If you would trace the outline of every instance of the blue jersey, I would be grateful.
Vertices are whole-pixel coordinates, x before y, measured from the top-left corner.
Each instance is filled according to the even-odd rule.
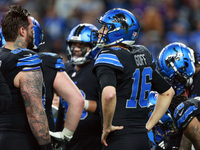
[[[14,79],[17,74],[21,71],[29,71],[36,70],[41,68],[41,60],[38,55],[34,52],[30,50],[26,49],[16,49],[11,51],[11,50],[5,48],[1,48],[0,51],[1,71],[9,87],[12,97],[12,102],[13,104],[10,109],[5,112],[0,114],[0,123],[1,121],[0,127],[0,131],[6,130],[9,129],[9,131],[18,131],[23,132],[26,130],[30,130],[29,128],[29,124],[27,119],[25,109],[24,102],[19,89],[14,86]],[[10,118],[8,119],[5,118]]]
[[[115,71],[117,83],[116,87],[117,101],[115,112],[113,119],[113,125],[117,126],[120,125],[124,126],[124,129],[116,131],[110,134],[118,134],[137,133],[146,132],[145,125],[148,119],[148,109],[147,104],[149,92],[154,89],[160,93],[167,91],[170,87],[167,81],[165,81],[161,75],[157,72],[155,63],[152,56],[145,46],[138,45],[134,45],[128,50],[120,48],[105,48],[101,50],[95,62],[94,71],[97,69],[101,69],[101,67],[106,67]]]
[[[11,51],[11,50],[5,48],[1,48],[0,51],[0,62],[1,67],[0,68],[3,75],[11,93],[12,101],[12,105],[5,111],[1,113],[0,114],[0,135],[1,133],[0,143],[2,149],[6,149],[6,148],[8,144],[6,143],[14,143],[16,146],[15,142],[19,143],[23,143],[25,144],[21,147],[26,147],[26,149],[38,149],[39,147],[38,143],[30,128],[26,113],[24,101],[21,94],[20,89],[15,87],[14,84],[14,80],[17,74],[22,71],[32,71],[37,70],[41,68],[41,62],[42,62],[38,55],[34,52],[30,50],[26,49],[16,49]],[[16,149],[18,148],[17,146]]]
[[[189,99],[179,104],[176,108],[173,115],[174,121],[177,127],[180,131],[184,131],[185,128],[187,128],[188,124],[191,122],[194,117],[197,117],[199,121],[200,119],[200,97],[192,97],[194,98],[189,98]]]
[[[84,110],[83,111],[80,121],[71,141],[67,144],[67,150],[84,149],[91,150],[95,149],[97,150],[101,150],[102,146],[100,138],[101,138],[101,134],[102,132],[100,115],[99,110],[99,97],[97,80],[95,75],[92,71],[93,66],[93,62],[90,62],[83,65],[80,70],[76,71],[74,67],[75,67],[71,62],[67,62],[69,63],[66,63],[66,71],[70,77],[74,82],[80,90],[83,96],[86,100],[91,100],[96,102],[97,103],[97,107],[95,113],[91,113]]]

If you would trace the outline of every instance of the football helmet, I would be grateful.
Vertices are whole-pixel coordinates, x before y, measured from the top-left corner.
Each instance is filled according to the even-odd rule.
[[[1,47],[6,44],[6,42],[3,35],[2,30],[0,27],[0,47]]]
[[[172,85],[177,86],[175,89],[178,87],[180,89],[184,89],[184,86],[187,87],[191,85],[193,81],[192,76],[194,75],[195,71],[195,62],[194,51],[182,43],[181,43],[176,42],[172,43],[163,48],[159,55],[158,60],[158,66],[161,73],[171,81]]]
[[[34,32],[33,37],[34,35],[33,39],[33,43],[34,45],[33,49],[35,50],[39,50],[39,46],[42,44],[44,44],[43,40],[44,34],[43,36],[43,31],[39,23],[35,18],[31,17],[30,17],[32,21],[34,26],[33,27]]]
[[[107,26],[108,30],[107,34],[103,31],[101,39],[99,39],[97,45],[102,48],[103,47],[108,46],[115,45],[119,43],[124,43],[122,44],[130,45],[134,44],[140,29],[140,27],[139,23],[137,19],[132,13],[127,10],[120,8],[115,8],[108,11],[102,16],[98,19],[99,23],[100,23],[103,25]]]
[[[98,39],[98,28],[91,24],[83,23],[84,24],[79,24],[72,29],[66,41],[67,47],[67,52],[73,64],[78,65],[84,64],[85,63],[94,59],[98,53],[100,49],[97,46],[96,48],[96,44]],[[91,48],[88,52],[86,47],[81,47],[81,52],[82,52],[81,56],[75,56],[73,50],[74,52],[74,47],[72,47],[72,43],[81,43],[85,44]]]

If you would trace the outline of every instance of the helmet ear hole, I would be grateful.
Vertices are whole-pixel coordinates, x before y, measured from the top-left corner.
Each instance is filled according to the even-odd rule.
[[[109,42],[108,37],[106,37],[102,40],[105,42],[108,42],[108,40]]]
[[[114,28],[114,25],[109,25],[108,28],[110,30],[114,30],[115,26]]]
[[[189,68],[187,67],[189,66],[187,62],[184,62],[185,66],[185,68]]]

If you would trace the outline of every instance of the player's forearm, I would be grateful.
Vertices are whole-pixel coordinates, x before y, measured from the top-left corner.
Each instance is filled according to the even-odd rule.
[[[66,115],[66,117],[64,127],[68,129],[69,129],[69,130],[74,132],[77,127],[77,126],[79,122],[83,111],[83,107],[79,107],[82,105],[78,105],[78,106],[73,104],[69,104],[68,109]]]
[[[27,116],[28,118],[29,124],[33,134],[38,142],[40,146],[41,145],[44,145],[50,143],[51,140],[50,139],[48,123],[46,115],[44,109],[42,107],[40,108],[32,106],[30,109],[35,109],[38,111],[36,112],[30,112],[28,113],[33,115],[29,115]]]
[[[190,140],[186,137],[185,136],[183,133],[181,140],[179,148],[179,150],[191,150],[192,144]]]
[[[31,71],[33,72],[29,72],[23,73],[20,79],[20,88],[21,94],[24,100],[24,103],[26,111],[27,118],[29,122],[29,124],[33,134],[40,145],[44,145],[50,143],[50,138],[48,124],[46,114],[43,107],[42,102],[42,85],[43,81],[42,72],[40,71]]]
[[[107,128],[111,126],[112,124],[112,122],[116,106],[116,95],[115,88],[111,86],[108,86],[104,88],[102,94],[102,103],[103,119],[103,128]]]
[[[89,100],[85,100],[84,108],[87,112],[94,113],[95,113],[95,112],[97,108],[97,102],[95,101]]]
[[[161,94],[158,94],[158,96],[154,111],[153,112],[146,125],[146,128],[150,131],[157,123],[162,117],[165,113],[167,110],[171,102],[171,100],[174,94],[174,91],[171,87],[169,90]]]

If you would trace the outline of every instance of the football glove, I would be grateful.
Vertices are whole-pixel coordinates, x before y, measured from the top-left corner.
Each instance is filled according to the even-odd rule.
[[[55,132],[49,131],[49,132],[51,136],[55,141],[62,142],[69,142],[73,136],[73,132],[69,130],[66,128],[65,128],[61,131],[63,132]]]

